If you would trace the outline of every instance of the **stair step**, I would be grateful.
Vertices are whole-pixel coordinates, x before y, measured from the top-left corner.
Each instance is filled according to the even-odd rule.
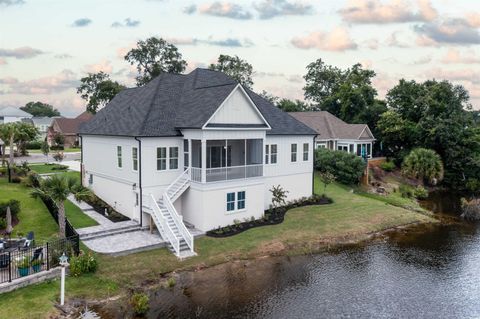
[[[126,233],[133,232],[141,230],[141,229],[140,225],[136,225],[134,226],[128,226],[110,229],[107,229],[95,232],[80,235],[80,240],[85,241],[85,240],[89,240],[106,237],[108,236]]]

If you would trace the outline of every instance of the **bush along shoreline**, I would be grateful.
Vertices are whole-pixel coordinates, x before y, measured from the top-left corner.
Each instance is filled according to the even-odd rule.
[[[253,215],[250,219],[245,219],[244,221],[236,220],[234,224],[229,226],[221,227],[208,231],[205,235],[216,238],[221,238],[233,236],[252,228],[273,225],[279,224],[283,222],[287,211],[293,208],[316,205],[325,205],[333,203],[333,200],[325,196],[315,195],[303,198],[289,202],[282,206],[278,207],[272,207],[264,212],[264,217],[260,219],[254,219]]]

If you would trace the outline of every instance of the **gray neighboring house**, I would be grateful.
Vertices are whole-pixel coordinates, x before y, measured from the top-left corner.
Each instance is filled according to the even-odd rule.
[[[35,117],[31,118],[32,121],[34,126],[39,130],[40,134],[39,140],[45,141],[44,140],[46,139],[48,130],[52,123],[55,118],[61,118],[59,117]]]
[[[7,107],[0,107],[0,124],[15,122],[18,122],[30,119],[33,117],[32,115],[19,109],[14,107],[9,106]]]
[[[315,148],[325,148],[344,151],[355,154],[359,156],[366,154],[368,158],[372,158],[372,154],[373,144],[376,140],[367,124],[349,124],[326,111],[315,111],[313,112],[290,112],[289,114],[298,120],[316,131],[318,134],[315,140]]]

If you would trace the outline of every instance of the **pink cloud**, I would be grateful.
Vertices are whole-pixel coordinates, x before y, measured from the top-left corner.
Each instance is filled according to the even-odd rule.
[[[312,32],[305,36],[296,37],[292,39],[291,43],[296,47],[302,49],[307,49],[316,48],[320,50],[331,51],[340,51],[353,50],[357,49],[358,45],[353,41],[349,34],[347,29],[343,27],[337,27],[330,32],[316,31]]]
[[[410,1],[398,0],[392,0],[388,2],[377,0],[349,0],[345,8],[338,11],[345,21],[352,23],[365,23],[382,24],[403,22],[424,21],[424,22],[431,21],[437,18],[438,13],[429,0],[416,0],[416,9],[412,5]]]
[[[70,70],[63,70],[63,71],[55,75],[40,78],[26,81],[20,81],[16,78],[8,77],[0,79],[0,84],[6,85],[8,89],[4,94],[21,94],[25,95],[40,94],[50,94],[57,93],[75,88],[78,84],[78,76]]]
[[[466,19],[468,23],[471,27],[480,28],[480,13],[469,13],[467,14],[466,15]]]
[[[0,59],[0,65],[6,65],[7,63],[5,59],[1,58]]]
[[[480,63],[480,57],[473,50],[469,50],[463,53],[456,49],[452,48],[448,50],[446,54],[441,60],[442,63],[451,64],[473,64]]]
[[[111,61],[105,59],[101,61],[101,62],[85,66],[85,71],[88,73],[97,73],[102,71],[108,74],[112,73],[113,69],[113,66],[111,65]]]

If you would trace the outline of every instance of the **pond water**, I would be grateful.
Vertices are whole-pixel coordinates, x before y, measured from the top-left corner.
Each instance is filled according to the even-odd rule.
[[[312,256],[268,258],[252,261],[241,261],[200,271],[180,274],[175,287],[171,290],[161,289],[151,294],[151,309],[146,318],[476,318],[480,317],[480,227],[471,224],[459,223],[451,226],[424,226],[390,233],[384,239]],[[457,197],[433,194],[431,199],[437,195],[435,205],[428,201],[424,203],[440,213],[458,215]],[[99,310],[103,318],[124,318],[126,306],[112,304]]]

